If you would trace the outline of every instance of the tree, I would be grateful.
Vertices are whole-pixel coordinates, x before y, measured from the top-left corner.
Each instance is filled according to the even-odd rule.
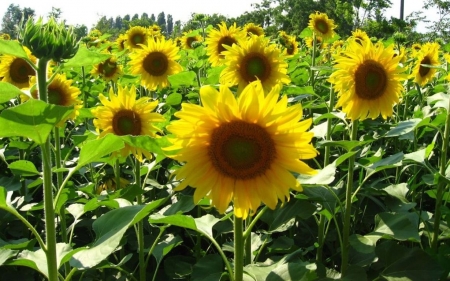
[[[18,5],[10,4],[6,12],[3,17],[2,22],[2,27],[1,32],[6,33],[10,35],[11,39],[17,39],[18,37],[17,35],[18,29],[23,17],[24,23],[28,17],[35,15],[35,11],[31,8],[27,8],[21,9]]]
[[[49,18],[53,17],[56,20],[60,19],[62,12],[60,8],[58,8],[52,7],[52,10],[48,15]]]
[[[166,32],[166,21],[165,14],[166,13],[162,12],[160,14],[159,12],[157,19],[157,24],[161,27],[161,31],[164,35]]]
[[[75,35],[76,35],[77,40],[79,40],[88,35],[88,31],[87,27],[83,24],[84,25],[76,25],[73,30]]]
[[[122,18],[119,16],[118,15],[115,19],[114,28],[117,28],[115,29],[121,30],[124,26]]]
[[[151,21],[156,22],[156,19],[154,14],[152,13],[150,17]]]
[[[172,15],[168,14],[167,19],[167,33],[169,37],[172,34],[173,30],[173,19]]]
[[[139,15],[137,14],[138,13],[134,14],[131,20],[135,20],[139,19]]]
[[[430,31],[430,36],[432,40],[438,38],[436,37],[441,37],[447,43],[450,39],[450,0],[425,0],[423,8],[426,10],[433,8],[438,11],[434,21],[432,21],[428,28]]]

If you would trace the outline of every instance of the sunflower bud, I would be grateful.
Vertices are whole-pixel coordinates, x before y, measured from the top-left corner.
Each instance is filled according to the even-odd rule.
[[[393,35],[394,41],[398,44],[405,44],[407,40],[407,38],[406,34],[405,34],[401,32],[395,32]]]
[[[52,16],[47,23],[43,23],[42,18],[39,18],[35,23],[33,18],[29,18],[20,32],[20,37],[22,44],[30,49],[33,55],[40,59],[46,58],[44,59],[52,60],[56,62],[60,62],[65,59],[69,59],[73,57],[78,50],[79,44],[73,32],[73,27],[66,28],[63,22],[57,23]]]

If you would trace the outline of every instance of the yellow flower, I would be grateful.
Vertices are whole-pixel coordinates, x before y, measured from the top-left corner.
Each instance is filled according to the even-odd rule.
[[[30,88],[30,77],[36,75],[35,71],[28,62],[24,59],[13,56],[8,55],[4,55],[0,57],[0,77],[3,77],[1,81],[10,83],[14,85],[19,88]],[[36,64],[37,60],[35,56],[32,55],[30,51],[27,47],[23,46],[29,60]]]
[[[240,92],[250,83],[256,80],[260,80],[264,89],[268,92],[273,87],[278,84],[286,84],[290,83],[290,79],[287,74],[287,64],[284,60],[284,57],[275,44],[269,44],[268,38],[254,35],[239,45],[234,44],[232,47],[226,46],[227,51],[224,52],[225,56],[225,63],[227,66],[221,73],[219,82],[228,86],[238,85],[238,92]]]
[[[225,22],[218,25],[219,29],[212,29],[209,33],[206,40],[207,49],[207,53],[209,57],[208,60],[213,67],[223,65],[223,60],[224,56],[221,52],[226,51],[224,45],[228,46],[232,46],[234,44],[239,44],[239,42],[245,39],[245,32],[241,29],[237,27],[235,22],[228,30]]]
[[[314,33],[319,36],[323,37],[325,40],[333,37],[335,34],[334,30],[336,27],[333,20],[328,18],[328,16],[324,13],[317,12],[309,15],[310,19],[308,27],[313,30]]]
[[[436,66],[440,65],[439,58],[439,49],[440,47],[438,43],[432,43],[428,42],[422,46],[420,51],[417,53],[416,60],[416,64],[413,69],[411,74],[411,78],[414,78],[414,82],[422,86],[423,86],[433,79],[438,69],[425,66],[426,65]]]
[[[126,33],[127,38],[125,42],[125,46],[130,50],[134,49],[138,49],[142,48],[140,44],[147,45],[148,39],[148,31],[146,28],[139,26],[134,26],[129,29]]]
[[[116,56],[112,56],[105,61],[98,64],[94,66],[91,72],[92,75],[103,78],[106,81],[117,81],[117,80],[122,74],[122,68],[117,62]]]
[[[136,101],[136,88],[132,85],[130,89],[119,86],[117,95],[113,92],[112,88],[109,92],[109,99],[101,94],[99,96],[102,105],[92,109],[92,113],[95,119],[93,121],[100,138],[110,133],[120,136],[128,135],[135,136],[146,136],[155,137],[159,129],[152,124],[165,121],[161,114],[152,112],[156,107],[159,101],[150,101],[150,97],[142,97]],[[142,162],[144,156],[151,160],[151,154],[144,150],[125,144],[126,146],[119,151],[113,153],[113,157],[119,156],[126,157],[130,154],[134,154],[137,159]]]
[[[300,159],[310,159],[316,156],[317,152],[310,143],[314,133],[306,132],[312,123],[311,119],[298,122],[302,117],[302,108],[300,104],[288,107],[286,95],[279,98],[280,87],[276,87],[266,96],[260,81],[255,81],[247,86],[237,99],[225,85],[220,86],[220,91],[215,90],[212,86],[204,86],[199,90],[203,106],[192,104],[183,104],[181,110],[174,115],[180,119],[172,122],[167,128],[174,136],[171,140],[173,146],[166,148],[167,151],[176,150],[173,158],[185,164],[175,172],[177,180],[185,179],[174,190],[181,190],[189,186],[195,188],[194,199],[195,203],[207,196],[220,213],[224,213],[228,207],[230,202],[234,201],[234,215],[244,218],[256,211],[262,202],[272,209],[276,208],[279,200],[283,202],[290,197],[289,192],[290,188],[302,192],[301,186],[291,172],[310,175],[316,172]]]
[[[328,45],[328,44],[323,42],[323,38],[319,36],[315,36],[315,41],[317,50],[318,49],[323,49],[327,47]],[[312,48],[313,46],[313,38],[311,37],[304,37],[305,43],[308,48]]]
[[[141,85],[150,90],[155,90],[158,88],[164,88],[169,86],[168,76],[178,73],[182,70],[182,67],[175,61],[180,58],[179,49],[173,41],[163,39],[149,40],[147,45],[143,46],[141,50],[135,50],[130,56],[131,60],[130,62],[132,74],[141,74]]]
[[[187,31],[189,32],[184,32],[182,37],[181,40],[181,44],[184,50],[185,49],[194,49],[193,44],[195,42],[201,42],[202,40],[202,36],[201,36],[197,33],[193,33],[192,30]]]
[[[115,191],[117,190],[116,179],[114,176],[108,176],[103,178],[101,185],[100,183],[96,189],[96,193],[98,194],[101,194],[103,190],[108,191]],[[121,177],[120,178],[119,187],[122,188],[126,187],[130,182],[127,180]]]
[[[414,57],[416,57],[419,53],[422,47],[422,45],[418,43],[414,43],[413,45],[412,43],[411,50],[411,55]]]
[[[10,40],[11,39],[9,34],[7,33],[4,33],[0,34],[0,39],[5,40]]]
[[[330,76],[329,80],[333,85],[334,89],[338,92],[339,98],[336,107],[342,107],[342,111],[346,113],[348,118],[352,120],[370,118],[375,119],[381,114],[384,119],[393,114],[393,106],[399,102],[399,96],[403,90],[402,81],[406,79],[408,75],[401,73],[406,69],[399,67],[400,56],[394,57],[394,48],[393,44],[385,48],[380,41],[375,47],[371,41],[362,41],[359,43],[355,41],[350,41],[344,54],[335,55],[335,72]]]
[[[125,43],[127,39],[127,38],[126,34],[120,34],[118,38],[117,38],[115,42],[117,47],[118,52],[119,51],[123,51],[125,48]]]
[[[298,53],[298,43],[295,36],[287,35],[284,31],[280,31],[279,35],[279,39],[280,45],[281,45],[283,50],[283,54],[287,57],[291,57],[296,54]]]
[[[354,40],[361,44],[361,42],[366,41],[371,41],[366,32],[359,29],[354,30],[356,31],[352,31],[351,41],[352,40]]]
[[[259,25],[252,23],[247,23],[243,28],[243,29],[247,35],[247,36],[251,37],[252,35],[263,36],[264,36],[264,29]]]

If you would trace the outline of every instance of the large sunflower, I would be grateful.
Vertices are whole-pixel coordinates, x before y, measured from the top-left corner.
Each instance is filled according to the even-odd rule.
[[[320,36],[325,40],[333,37],[335,34],[334,30],[336,27],[333,20],[328,18],[328,16],[324,13],[317,12],[315,13],[310,14],[310,19],[308,27],[313,30],[313,32]]]
[[[99,133],[99,137],[103,137],[108,134],[114,134],[120,136],[127,135],[138,136],[147,135],[152,137],[156,136],[155,132],[160,131],[153,123],[161,122],[165,119],[158,113],[151,112],[156,108],[158,101],[150,101],[150,97],[142,97],[136,101],[136,89],[133,85],[130,89],[119,86],[117,96],[111,88],[108,99],[100,93],[99,98],[103,106],[99,106],[91,110],[94,116],[93,123]],[[133,153],[137,159],[142,162],[144,156],[151,160],[152,157],[150,153],[141,149],[127,145],[119,151],[113,153],[113,156],[118,156],[125,157]]]
[[[183,68],[175,61],[180,58],[179,49],[173,41],[163,39],[149,40],[147,46],[142,46],[142,50],[135,50],[135,52],[130,55],[131,60],[130,62],[132,74],[141,74],[141,85],[150,90],[155,90],[158,88],[164,88],[169,86],[168,76],[180,72]]]
[[[241,45],[226,46],[227,50],[224,52],[225,56],[225,63],[227,66],[221,73],[220,82],[229,86],[238,85],[238,93],[251,82],[256,80],[260,80],[265,91],[270,91],[272,87],[278,84],[286,84],[290,83],[290,79],[287,74],[287,64],[284,60],[284,57],[275,44],[270,44],[267,37],[253,35],[252,37],[241,43]]]
[[[173,158],[185,164],[175,172],[177,180],[185,179],[174,190],[181,190],[188,186],[195,187],[194,199],[195,203],[207,195],[220,213],[225,213],[230,201],[234,201],[234,215],[244,218],[256,211],[262,202],[272,209],[276,208],[279,200],[284,201],[289,198],[289,189],[301,191],[301,186],[291,172],[310,175],[316,172],[301,160],[314,158],[318,154],[310,143],[314,133],[306,132],[312,123],[311,119],[298,122],[302,117],[302,108],[300,104],[288,107],[286,95],[279,100],[280,86],[275,87],[266,97],[260,81],[255,81],[246,87],[240,96],[236,99],[231,91],[226,86],[222,85],[219,92],[210,86],[201,87],[200,94],[203,106],[183,103],[181,112],[174,113],[180,119],[173,122],[166,128],[175,136],[171,140],[173,146],[165,149],[177,151]]]
[[[411,78],[414,78],[414,82],[421,86],[423,86],[433,79],[437,71],[437,69],[429,66],[437,66],[440,64],[439,59],[439,49],[440,47],[438,43],[432,43],[428,42],[423,45],[421,49],[417,54],[416,60],[416,64],[412,71]]]
[[[24,59],[13,56],[8,55],[4,55],[0,57],[0,77],[3,77],[1,81],[10,83],[14,85],[19,88],[30,88],[30,77],[36,75],[35,71],[28,62]],[[27,47],[23,46],[29,60],[35,64],[37,61],[36,57],[32,55],[30,51]]]
[[[339,98],[336,107],[342,107],[342,111],[346,113],[351,120],[370,118],[375,119],[381,114],[384,119],[393,114],[393,106],[399,102],[399,96],[403,90],[402,81],[406,79],[407,75],[402,73],[405,69],[399,66],[400,57],[394,55],[394,46],[392,44],[385,48],[381,42],[374,46],[371,41],[350,41],[346,49],[345,53],[335,55],[335,72],[330,76],[329,80],[333,85],[334,89],[338,92]]]
[[[141,44],[146,45],[149,40],[148,41],[149,36],[148,31],[145,27],[139,26],[134,26],[129,29],[126,33],[126,38],[125,45],[128,49],[132,50],[133,49],[138,49],[142,48]]]
[[[102,78],[106,81],[117,81],[117,80],[122,74],[122,67],[117,63],[117,59],[114,55],[109,58],[103,62],[100,63],[94,66],[91,72],[92,75]]]
[[[212,29],[208,34],[206,41],[207,48],[208,60],[213,67],[223,65],[223,60],[224,56],[222,52],[226,51],[224,45],[228,46],[232,46],[234,44],[239,44],[240,41],[244,40],[246,35],[244,31],[236,26],[236,22],[228,28],[227,27],[225,22],[218,25],[219,29]]]

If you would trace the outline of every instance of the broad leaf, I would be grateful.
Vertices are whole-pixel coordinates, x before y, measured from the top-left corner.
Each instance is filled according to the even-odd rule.
[[[4,103],[18,96],[23,93],[20,89],[10,83],[4,82],[0,82],[0,103]],[[0,40],[3,41],[5,40]]]
[[[28,58],[28,57],[25,51],[18,41],[12,40],[0,40],[0,54],[14,56],[20,58]]]
[[[66,68],[79,68],[83,66],[91,66],[106,61],[110,56],[109,54],[101,53],[92,51],[81,45],[78,51],[74,57],[66,62],[63,66]]]
[[[29,161],[25,160],[19,160],[9,164],[8,167],[12,172],[13,174],[26,177],[29,176],[33,176],[40,175],[39,171],[38,171],[33,163]]]

